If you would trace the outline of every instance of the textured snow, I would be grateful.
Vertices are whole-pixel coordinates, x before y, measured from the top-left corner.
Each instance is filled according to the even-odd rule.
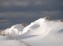
[[[6,30],[4,30],[5,31],[5,34],[8,34],[9,33],[10,35],[7,35],[7,36],[0,36],[0,46],[63,46],[63,22],[58,21],[57,19],[56,21],[50,21],[50,20],[46,20],[45,18],[41,18],[31,23],[32,23],[25,27],[23,25],[17,24],[12,26],[11,28],[8,28]],[[12,32],[13,30],[14,32]],[[9,32],[7,33],[7,32]],[[19,34],[18,34],[19,33]]]

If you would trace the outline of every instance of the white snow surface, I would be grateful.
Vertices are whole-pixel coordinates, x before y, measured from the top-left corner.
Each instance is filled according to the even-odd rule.
[[[52,20],[46,20],[45,18],[41,18],[37,20],[33,22],[32,21],[30,25],[29,23],[29,25],[25,27],[21,24],[17,24],[12,26],[13,27],[8,28],[2,32],[3,33],[4,31],[6,36],[0,36],[0,46],[63,46],[63,22],[57,20],[53,21],[55,20],[51,21]]]

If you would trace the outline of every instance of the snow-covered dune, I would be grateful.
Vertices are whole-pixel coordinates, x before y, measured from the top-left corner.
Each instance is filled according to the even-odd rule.
[[[1,36],[0,39],[1,40],[0,42],[0,46],[11,46],[12,45],[12,46],[63,46],[63,22],[60,21],[59,20],[53,20],[52,22],[51,20],[48,20],[46,18],[41,18],[31,23],[32,23],[25,27],[22,24],[17,24],[12,26],[11,28],[8,28],[1,33],[5,32],[5,34],[6,36]],[[2,39],[3,38],[3,39]],[[1,39],[2,39],[2,40]]]

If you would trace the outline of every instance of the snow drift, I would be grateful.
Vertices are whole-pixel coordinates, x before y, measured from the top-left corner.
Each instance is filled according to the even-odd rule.
[[[59,32],[62,32],[63,31],[63,22],[60,21],[59,20],[53,20],[53,21],[49,20],[45,18],[41,18],[31,23],[32,23],[25,27],[22,24],[16,24],[16,25],[14,25],[11,28],[8,28],[1,33],[3,34],[3,32],[5,32],[5,35],[8,35],[8,36],[11,35],[11,36],[18,36],[20,40],[22,37],[25,37],[22,39],[23,40],[33,45],[33,46],[36,45],[36,46],[39,46],[39,45],[36,45],[36,44],[40,44],[42,46],[41,44],[43,44],[44,43],[45,44],[45,43],[48,43],[48,44],[51,43],[52,44],[52,40],[55,40],[56,41],[57,38],[57,41],[60,41],[62,44],[63,40],[58,37],[60,37],[63,38],[62,36],[63,36],[63,34]],[[39,41],[39,43],[35,41]],[[46,46],[46,45],[43,45]],[[58,34],[60,34],[58,35]],[[22,36],[22,35],[24,35]],[[30,36],[32,36],[30,37]],[[51,37],[53,37],[51,38]],[[43,39],[43,38],[45,38]],[[49,39],[47,40],[47,39]],[[48,40],[50,40],[48,41]],[[40,43],[42,43],[40,44]],[[35,37],[34,37],[35,36]],[[17,37],[16,37],[17,38]],[[49,42],[49,43],[48,43]],[[35,43],[35,44],[34,43]],[[49,45],[48,46],[49,46]]]

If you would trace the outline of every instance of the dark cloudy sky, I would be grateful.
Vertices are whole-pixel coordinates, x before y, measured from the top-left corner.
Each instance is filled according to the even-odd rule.
[[[46,16],[50,16],[51,19],[63,19],[63,0],[0,0],[0,29],[3,29],[8,27],[14,24],[23,23],[29,23],[39,18]]]

